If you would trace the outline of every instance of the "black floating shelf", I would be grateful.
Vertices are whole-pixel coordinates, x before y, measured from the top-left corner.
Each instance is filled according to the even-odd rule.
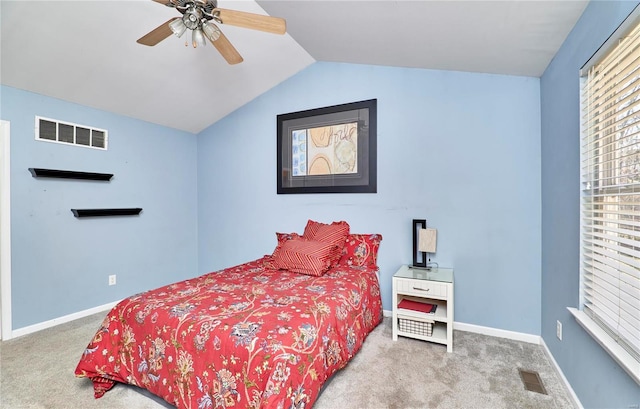
[[[126,216],[139,215],[143,208],[113,208],[111,209],[71,209],[75,217],[79,218],[90,217],[119,216]]]
[[[76,179],[86,180],[105,181],[109,181],[113,176],[113,174],[74,171],[50,169],[36,168],[28,168],[33,177],[55,178]]]

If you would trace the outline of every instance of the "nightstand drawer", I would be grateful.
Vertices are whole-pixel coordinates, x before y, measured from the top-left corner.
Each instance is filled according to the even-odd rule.
[[[395,278],[398,293],[420,296],[430,296],[447,297],[447,286],[445,285],[423,280],[415,280],[399,278]]]

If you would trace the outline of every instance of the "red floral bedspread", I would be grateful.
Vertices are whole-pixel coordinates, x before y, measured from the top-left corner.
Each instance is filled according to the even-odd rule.
[[[357,353],[366,337],[382,320],[382,308],[375,268],[336,267],[320,277],[269,269],[270,256],[258,260],[135,295],[122,301],[110,311],[83,354],[75,371],[76,377],[89,377],[94,383],[95,398],[99,398],[117,382],[129,383],[146,389],[179,408],[201,409],[223,407],[246,408],[310,408],[315,401],[324,382],[335,372],[344,366]]]

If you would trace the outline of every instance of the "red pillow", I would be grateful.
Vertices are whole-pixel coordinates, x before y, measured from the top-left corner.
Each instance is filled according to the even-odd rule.
[[[301,237],[298,233],[292,232],[294,233],[284,233],[276,232],[276,236],[277,238],[278,244],[281,244],[285,242],[294,238],[301,238]]]
[[[290,240],[293,239],[298,239],[302,237],[297,233],[284,233],[276,232],[277,242],[276,248],[275,248],[273,254],[272,252],[272,256],[275,256],[276,254],[285,242]]]
[[[334,222],[330,224],[320,223],[309,219],[305,228],[303,236],[306,240],[322,241],[333,244],[337,246],[337,251],[332,260],[331,264],[335,265],[339,260],[345,245],[345,241],[349,234],[350,227],[348,223],[345,221]]]
[[[382,235],[378,234],[350,234],[347,238],[341,257],[337,265],[348,266],[358,266],[377,267],[377,255],[380,244],[382,240]]]
[[[273,264],[274,268],[283,269],[294,272],[299,273],[316,276],[320,276],[326,272],[331,266],[331,262],[334,257],[336,250],[336,245],[330,243],[318,241],[312,241],[299,238],[295,238],[290,240],[285,241],[273,256]]]

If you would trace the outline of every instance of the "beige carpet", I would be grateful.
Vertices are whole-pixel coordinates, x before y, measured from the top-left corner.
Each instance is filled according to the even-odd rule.
[[[455,331],[453,353],[447,353],[444,346],[401,337],[397,342],[391,341],[391,320],[387,318],[367,339],[362,349],[350,364],[331,379],[324,389],[313,409],[388,408],[475,408],[479,409],[550,408],[575,408],[568,393],[541,346],[459,331]],[[139,389],[119,384],[101,399],[94,400],[91,381],[75,378],[73,372],[80,356],[106,313],[102,313],[12,340],[0,343],[0,407],[4,409],[66,408],[145,409],[169,407],[164,401],[142,394]],[[548,395],[525,391],[517,368],[538,371]]]

